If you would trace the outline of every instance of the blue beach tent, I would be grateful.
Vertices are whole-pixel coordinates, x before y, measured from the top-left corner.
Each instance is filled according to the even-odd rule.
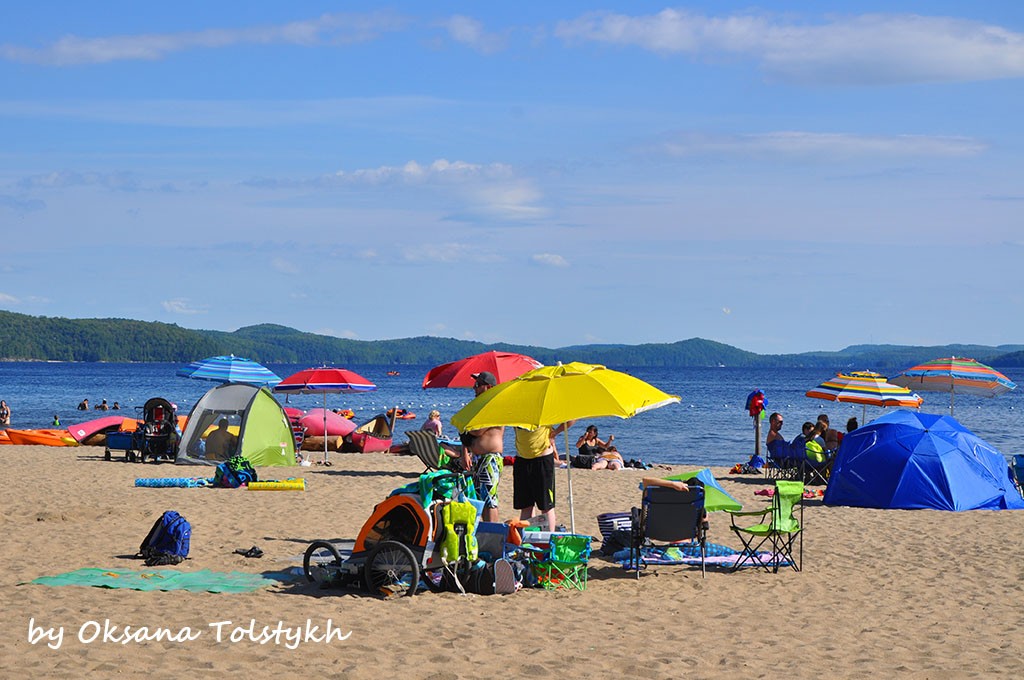
[[[845,436],[832,469],[824,499],[824,504],[887,509],[919,509],[926,508],[957,511],[980,509],[1024,509],[1024,500],[1013,485],[1006,458],[952,417],[899,410],[883,416]]]

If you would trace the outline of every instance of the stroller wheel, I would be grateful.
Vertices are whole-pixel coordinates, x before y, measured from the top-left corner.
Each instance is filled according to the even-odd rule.
[[[420,573],[416,558],[411,549],[401,543],[394,541],[380,541],[368,554],[364,568],[364,583],[368,591],[372,594],[386,599],[404,594],[411,596],[415,594],[419,586]]]
[[[318,540],[311,543],[305,551],[303,559],[303,570],[307,580],[311,582],[326,583],[331,580],[332,574],[329,568],[340,566],[342,559],[337,549],[332,543],[322,540]]]

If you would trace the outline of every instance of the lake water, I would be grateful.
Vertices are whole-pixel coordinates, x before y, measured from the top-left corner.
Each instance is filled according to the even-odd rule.
[[[843,429],[848,418],[855,415],[863,425],[861,406],[828,402],[807,398],[803,393],[833,375],[818,368],[747,369],[727,368],[645,368],[623,369],[669,393],[681,396],[683,401],[627,420],[611,418],[580,422],[569,432],[572,444],[590,421],[598,425],[602,439],[614,433],[616,445],[626,458],[639,458],[647,462],[699,465],[729,465],[745,461],[754,450],[753,422],[743,407],[748,393],[761,388],[769,399],[768,411],[780,411],[787,418],[783,433],[788,439],[799,432],[799,424],[827,412],[833,426]],[[0,399],[5,399],[13,410],[12,428],[46,428],[58,414],[64,427],[99,416],[99,412],[79,413],[75,407],[85,397],[94,405],[104,399],[121,402],[123,415],[135,417],[137,409],[150,397],[161,396],[177,404],[184,415],[214,383],[176,377],[177,364],[153,364],[4,362],[0,364]],[[377,392],[327,395],[328,408],[352,408],[359,423],[395,405],[417,414],[416,420],[398,421],[397,432],[418,428],[433,407],[441,411],[447,434],[455,432],[447,420],[473,396],[469,389],[421,389],[422,378],[431,366],[348,366],[378,385]],[[1024,452],[1024,388],[993,399],[956,396],[956,418],[1005,455]],[[924,412],[948,414],[949,394],[922,392]],[[323,405],[321,395],[297,395],[289,397],[288,404],[304,409]],[[306,365],[269,365],[282,378],[302,369]],[[1024,369],[1005,371],[1013,382],[1024,382]],[[881,409],[867,407],[868,421],[884,413]],[[387,370],[400,369],[400,376],[387,376]],[[510,434],[505,451],[513,452]],[[400,433],[395,442],[405,442]]]

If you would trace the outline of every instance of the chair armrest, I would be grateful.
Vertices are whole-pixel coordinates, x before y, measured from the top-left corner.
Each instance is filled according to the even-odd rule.
[[[770,507],[763,510],[755,511],[726,511],[729,515],[734,517],[743,516],[762,516],[772,511]]]

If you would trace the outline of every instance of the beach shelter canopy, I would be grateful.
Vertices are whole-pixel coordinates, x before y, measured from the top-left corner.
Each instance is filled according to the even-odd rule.
[[[1007,462],[1004,456],[952,417],[901,410],[889,413],[845,436],[838,451],[824,498],[824,504],[876,508],[921,509],[926,508],[956,511],[979,509],[1024,509],[1024,502],[1010,479]]]
[[[528,371],[539,368],[543,365],[529,356],[508,352],[489,351],[437,366],[429,370],[422,383],[422,388],[473,388],[475,383],[473,375],[485,371],[494,374],[498,385],[517,377]]]
[[[265,388],[239,383],[216,386],[200,398],[190,413],[182,438],[176,463],[216,465],[229,457],[230,451],[218,456],[207,456],[205,441],[209,433],[215,429],[222,418],[228,419],[229,428],[238,439],[235,451],[245,457],[255,466],[295,465],[295,444],[289,420],[272,393]]]
[[[191,363],[177,370],[178,376],[224,383],[245,383],[260,386],[274,386],[280,382],[281,378],[271,371],[260,364],[247,358],[237,357],[233,355],[211,357]]]
[[[709,468],[705,468],[698,471],[678,474],[667,477],[664,479],[688,482],[694,479],[700,480],[704,487],[704,509],[709,512],[718,510],[738,512],[742,510],[742,505],[721,487]]]
[[[950,392],[950,414],[953,414],[955,393],[991,398],[1015,389],[1016,385],[1000,372],[973,359],[950,357],[937,359],[909,368],[891,380],[895,384],[923,391]]]

